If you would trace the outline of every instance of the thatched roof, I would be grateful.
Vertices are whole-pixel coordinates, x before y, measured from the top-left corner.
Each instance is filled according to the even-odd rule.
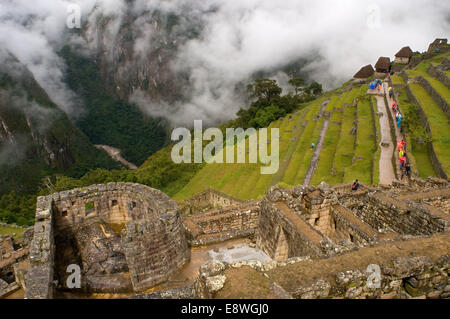
[[[375,65],[375,68],[378,69],[389,69],[390,65],[390,58],[388,57],[380,57]]]
[[[374,70],[371,64],[370,64],[361,68],[353,77],[356,78],[367,78],[374,74]]]
[[[404,47],[399,51],[395,54],[395,57],[404,58],[409,58],[413,56],[413,52],[409,46],[405,46],[407,47]]]

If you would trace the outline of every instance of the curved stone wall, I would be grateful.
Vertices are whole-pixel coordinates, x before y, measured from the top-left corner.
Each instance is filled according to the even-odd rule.
[[[26,287],[43,287],[43,289],[32,289],[40,293],[26,294],[30,298],[50,297],[54,288],[48,281],[55,279],[59,282],[57,289],[67,291],[66,280],[69,274],[65,271],[69,264],[78,264],[81,268],[82,291],[93,292],[115,292],[127,290],[142,291],[167,280],[183,266],[190,258],[190,253],[185,236],[177,204],[161,191],[140,184],[126,183],[108,183],[70,190],[38,198],[35,228],[48,219],[46,232],[36,232],[32,244],[38,250],[42,241],[50,243],[51,247],[47,247],[51,254],[45,254],[52,258],[35,258],[36,262],[33,267],[33,259],[30,268],[47,269],[47,273],[55,276],[30,276]],[[40,255],[39,251],[35,251],[36,256]]]

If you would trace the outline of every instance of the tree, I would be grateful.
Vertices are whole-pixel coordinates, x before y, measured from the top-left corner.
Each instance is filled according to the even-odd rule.
[[[300,90],[301,91],[305,83],[304,79],[300,78],[296,77],[298,78],[293,78],[289,80],[289,84],[290,84],[294,87],[295,93],[297,96]]]
[[[247,85],[247,90],[250,94],[250,98],[255,99],[260,102],[267,102],[271,101],[275,98],[280,97],[282,90],[277,84],[276,80],[274,80],[263,78],[265,79],[257,79],[254,83]],[[271,105],[268,103],[266,106]]]
[[[309,87],[309,92],[316,96],[322,94],[322,85],[315,81],[313,81]]]

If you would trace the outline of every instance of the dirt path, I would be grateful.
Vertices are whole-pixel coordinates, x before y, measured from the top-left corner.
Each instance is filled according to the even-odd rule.
[[[308,186],[310,182],[314,172],[317,166],[317,164],[321,151],[324,139],[329,126],[329,118],[325,118],[323,123],[319,137],[319,141],[315,147],[314,153],[311,159],[310,165],[306,174],[305,179],[303,185]],[[319,117],[323,116],[324,111],[329,102],[330,101],[325,101],[322,103],[322,107],[319,113]]]
[[[105,150],[112,159],[121,163],[128,168],[133,170],[138,168],[136,165],[126,160],[120,155],[121,153],[122,152],[118,149],[107,145],[94,145],[96,148]]]
[[[392,156],[394,149],[394,145],[391,136],[391,131],[387,111],[385,104],[384,97],[375,94],[375,96],[377,103],[378,112],[383,114],[379,119],[380,123],[381,139],[380,147],[381,149],[381,153],[379,163],[379,184],[383,184],[390,185],[395,178],[394,170],[392,164]]]

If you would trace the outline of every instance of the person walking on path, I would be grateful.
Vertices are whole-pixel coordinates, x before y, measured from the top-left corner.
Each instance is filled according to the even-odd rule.
[[[409,179],[411,175],[411,168],[409,162],[407,162],[405,166],[405,169],[406,175]]]
[[[392,87],[390,87],[388,88],[389,96],[392,100],[393,95],[393,91]]]
[[[404,156],[403,155],[400,159],[400,169],[404,169],[403,168],[406,163],[406,157]]]
[[[398,104],[395,102],[392,103],[392,108],[395,114],[398,110]]]
[[[402,116],[400,112],[397,112],[396,114],[397,126],[400,130],[401,120],[402,122]]]

